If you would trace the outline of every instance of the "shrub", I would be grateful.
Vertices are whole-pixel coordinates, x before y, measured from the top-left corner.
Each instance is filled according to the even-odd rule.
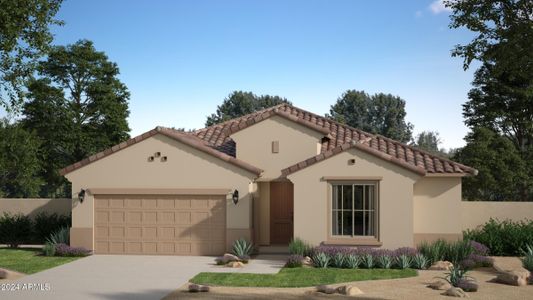
[[[445,260],[449,261],[456,265],[468,258],[473,252],[473,248],[470,241],[459,241],[446,243],[446,250],[444,256]]]
[[[427,268],[429,262],[427,258],[423,254],[419,253],[414,256],[412,261],[414,268],[422,270]]]
[[[241,238],[242,239],[239,239],[234,242],[232,250],[233,254],[242,259],[248,259],[251,254],[253,250],[253,245],[245,239]]]
[[[56,256],[60,256],[77,257],[87,256],[90,254],[90,250],[87,249],[82,247],[71,247],[65,244],[57,244],[55,250],[55,252]]]
[[[429,265],[435,263],[433,262],[445,260],[445,257],[447,249],[447,242],[440,239],[432,243],[424,242],[418,247],[419,252],[423,254],[428,260]]]
[[[401,269],[406,269],[411,267],[411,260],[412,262],[411,256],[408,256],[404,254],[402,254],[396,257],[396,265]]]
[[[326,268],[329,266],[330,260],[330,256],[323,252],[318,252],[313,255],[313,262],[316,267],[322,268]]]
[[[22,214],[10,214],[5,211],[3,215],[0,219],[0,243],[6,244],[12,248],[17,248],[20,244],[27,243],[30,239],[32,231],[32,222],[30,218]]]
[[[527,245],[524,251],[522,249],[524,256],[521,260],[524,268],[531,272],[533,272],[533,246],[531,245]]]
[[[345,258],[345,266],[348,268],[353,269],[357,269],[361,263],[361,260],[359,256],[352,254],[347,254]]]
[[[301,267],[302,265],[302,261],[304,257],[301,255],[295,254],[293,254],[289,256],[285,265],[286,267],[290,268]]]
[[[68,215],[59,215],[55,213],[49,214],[45,212],[40,212],[35,216],[34,220],[33,241],[37,243],[44,243],[46,240],[52,233],[57,231],[62,228],[71,226],[71,217]]]
[[[56,252],[56,244],[46,243],[43,247],[42,251],[45,256],[55,256]]]
[[[429,260],[428,263],[432,264],[438,261],[446,260],[451,262],[455,265],[459,264],[465,260],[471,258],[470,256],[475,253],[476,247],[479,253],[483,253],[485,249],[483,249],[482,245],[478,243],[472,243],[471,241],[465,240],[453,242],[448,242],[444,240],[438,240],[431,243],[423,242],[419,247],[419,251]]]
[[[520,256],[520,249],[526,248],[526,245],[533,245],[533,220],[521,221],[513,221],[509,220],[501,221],[490,219],[488,222],[476,229],[463,231],[464,240],[472,240],[483,244],[487,246],[489,250],[488,254],[496,256]]]
[[[370,269],[374,267],[374,258],[372,254],[371,253],[367,253],[363,255],[362,260],[362,264],[365,268]]]
[[[46,242],[55,245],[60,244],[64,244],[69,245],[70,243],[70,239],[69,241],[70,236],[68,227],[63,227],[56,231],[51,234],[50,235],[46,240]]]
[[[312,247],[307,243],[299,238],[294,238],[289,244],[289,253],[291,254],[305,256],[311,256]]]

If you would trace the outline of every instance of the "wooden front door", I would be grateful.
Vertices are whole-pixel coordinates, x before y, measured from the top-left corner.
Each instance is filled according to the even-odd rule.
[[[270,182],[270,244],[288,244],[293,237],[293,184],[290,182]]]

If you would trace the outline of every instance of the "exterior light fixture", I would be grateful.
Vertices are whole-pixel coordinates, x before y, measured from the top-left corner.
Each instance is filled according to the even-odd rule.
[[[232,195],[232,200],[235,205],[237,205],[237,204],[239,200],[239,191],[237,190],[235,190]]]
[[[83,202],[85,198],[86,190],[83,189],[82,188],[78,194],[78,198],[80,202],[80,203],[84,203]]]

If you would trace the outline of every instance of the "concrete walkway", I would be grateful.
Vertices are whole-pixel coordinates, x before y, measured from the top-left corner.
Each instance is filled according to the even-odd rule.
[[[241,269],[226,268],[214,265],[214,257],[186,256],[155,256],[111,255],[93,255],[85,258],[12,281],[1,281],[2,284],[10,283],[21,286],[25,284],[48,284],[51,290],[45,291],[39,290],[27,291],[0,291],[0,299],[107,299],[111,300],[132,299],[160,299],[185,283],[200,272],[235,272],[258,273],[277,273],[282,266],[284,257],[276,256],[260,256]]]

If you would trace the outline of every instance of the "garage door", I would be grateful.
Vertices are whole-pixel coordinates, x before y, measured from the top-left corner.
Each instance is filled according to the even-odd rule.
[[[95,210],[95,254],[139,254],[162,255],[219,255],[225,252],[225,231],[226,227],[225,196],[219,195],[195,195],[191,196],[179,195],[96,195],[94,204]]]

